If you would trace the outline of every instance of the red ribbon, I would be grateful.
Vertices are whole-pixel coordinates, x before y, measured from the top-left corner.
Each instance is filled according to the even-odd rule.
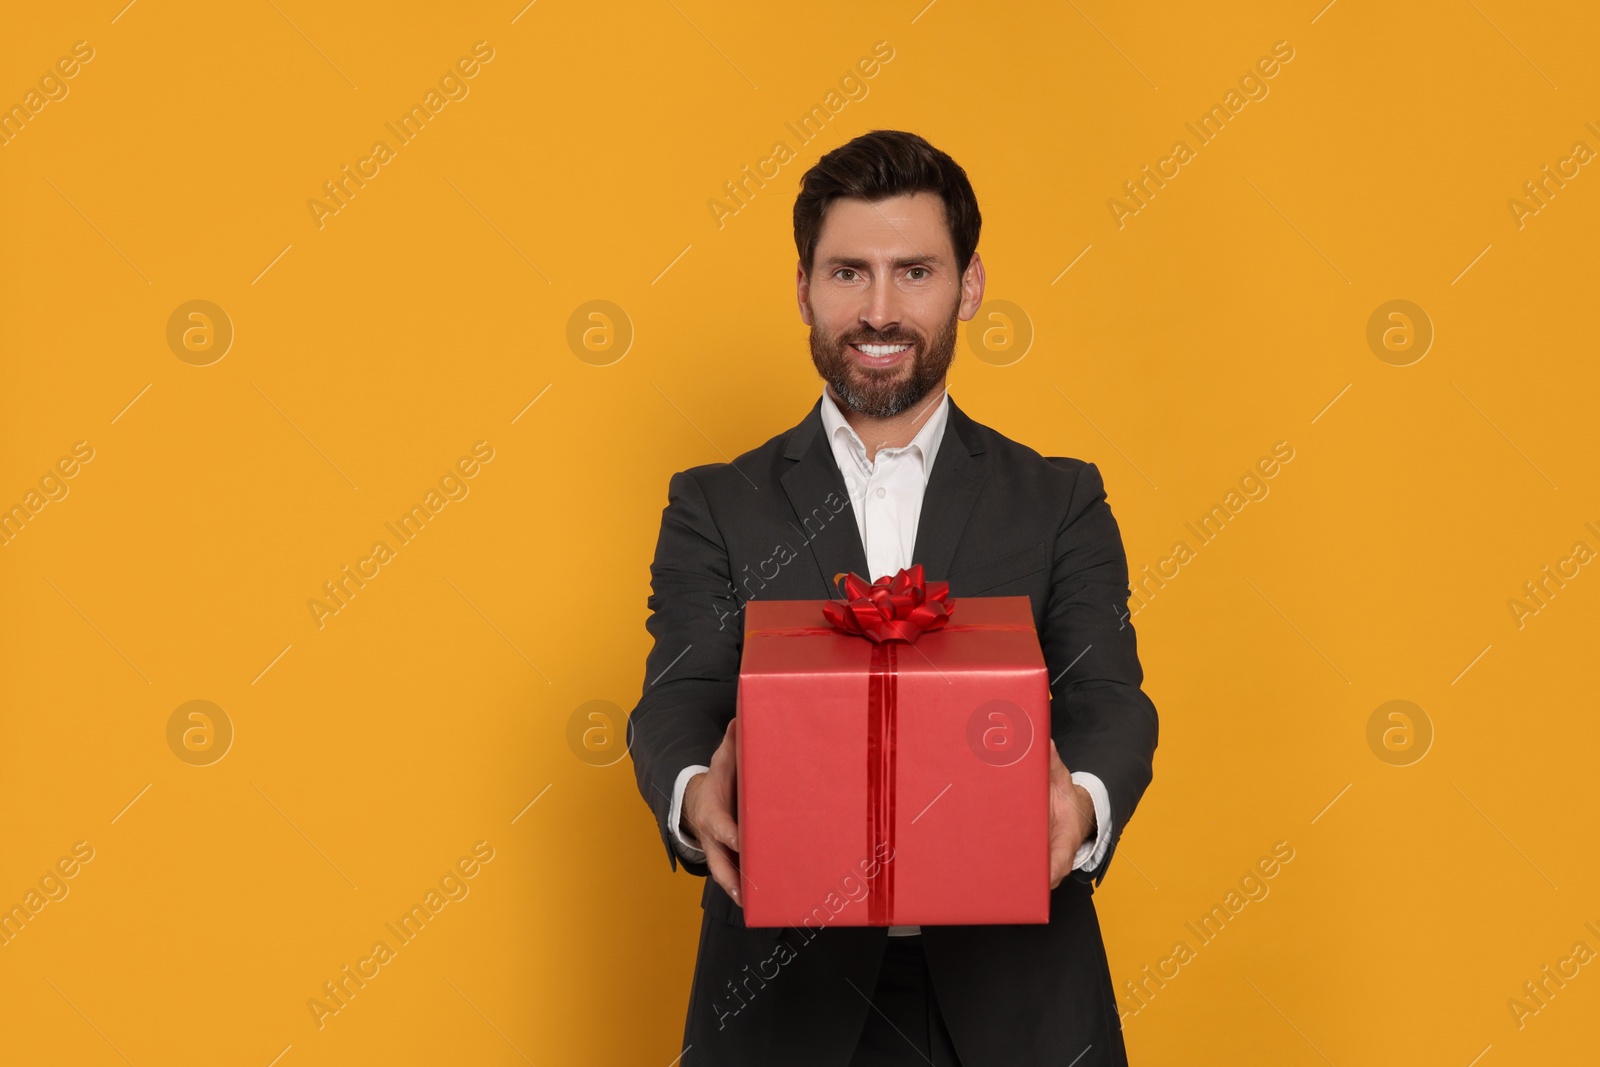
[[[880,865],[878,878],[868,880],[868,925],[890,925],[893,908],[895,870],[894,857],[896,781],[897,711],[896,659],[898,650],[896,643],[879,641],[873,644],[868,686],[867,819],[869,854],[876,856],[878,842],[887,843],[889,861]]]
[[[923,633],[940,628],[947,623],[954,607],[950,600],[948,582],[925,582],[923,565],[916,564],[909,568],[901,568],[894,576],[885,576],[870,584],[852,572],[835,575],[835,584],[844,577],[846,599],[844,603],[829,601],[823,604],[823,613],[830,624],[846,632],[866,637],[875,643],[900,641],[913,642]]]
[[[869,854],[876,855],[879,843],[886,844],[891,861],[881,865],[879,878],[869,880],[868,925],[889,925],[892,920],[895,869],[893,858],[896,814],[897,714],[897,642],[913,643],[923,633],[945,627],[953,610],[947,582],[926,583],[921,563],[869,584],[855,574],[835,575],[835,584],[843,576],[847,602],[827,601],[823,606],[823,615],[835,629],[873,641],[868,680],[867,817]]]

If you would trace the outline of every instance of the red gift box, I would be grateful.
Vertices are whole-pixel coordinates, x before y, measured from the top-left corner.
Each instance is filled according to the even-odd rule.
[[[823,609],[848,623],[846,605],[836,601],[750,601],[746,606],[746,630],[738,690],[737,782],[742,904],[749,927],[1045,923],[1049,918],[1048,791],[1050,727],[1048,677],[1027,596],[950,600],[950,614],[911,641],[892,639],[897,625],[878,626],[881,642],[832,626]],[[866,586],[852,576],[857,594]]]

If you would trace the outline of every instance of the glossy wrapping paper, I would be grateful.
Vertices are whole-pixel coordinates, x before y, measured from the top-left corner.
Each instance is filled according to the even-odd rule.
[[[737,798],[744,917],[747,927],[1043,923],[1048,921],[1048,765],[1050,731],[1048,678],[1027,596],[954,599],[949,624],[908,641],[875,642],[828,626],[821,601],[751,601],[746,605],[745,638],[738,690]]]

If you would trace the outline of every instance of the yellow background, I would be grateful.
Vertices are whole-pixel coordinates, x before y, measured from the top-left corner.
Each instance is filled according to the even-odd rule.
[[[97,1064],[669,1063],[678,1053],[699,922],[699,880],[670,870],[627,763],[568,742],[573,714],[590,700],[630,709],[642,685],[648,567],[671,472],[740,454],[800,420],[819,392],[793,301],[792,196],[801,172],[825,150],[874,127],[916,130],[964,164],[981,199],[990,298],[1021,307],[1035,336],[1020,362],[984,362],[962,337],[950,390],[969,414],[1042,452],[1098,462],[1137,578],[1280,440],[1295,458],[1134,617],[1162,731],[1154,779],[1097,897],[1134,1063],[1557,1064],[1591,1059],[1600,1028],[1600,965],[1591,962],[1520,1026],[1507,1003],[1600,926],[1593,661],[1600,579],[1592,562],[1519,629],[1507,602],[1581,540],[1600,550],[1592,307],[1600,180],[1589,164],[1521,228],[1506,202],[1600,126],[1595,11],[1578,3],[1142,5],[982,5],[952,0],[773,8],[697,0],[624,4],[213,4],[110,3],[7,8],[0,32],[0,103],[18,102],[79,39],[96,54],[0,153],[0,506],[18,503],[78,440],[95,455],[0,553],[0,904],[18,903],[78,840],[95,855],[0,953],[0,1062]],[[479,440],[495,449],[470,486],[320,629],[306,605]],[[307,1004],[481,840],[495,858],[320,1031]],[[481,39],[495,57],[322,228],[306,205]],[[1280,40],[1295,57],[1120,230],[1107,205]],[[1281,840],[1295,859],[1142,1007],[1125,989]],[[1393,298],[1417,303],[1437,333],[1424,359],[1394,367],[1367,346],[1368,316]],[[167,346],[168,317],[195,298],[220,305],[236,333],[220,362],[190,366]],[[636,332],[624,359],[598,367],[568,347],[568,316],[590,299],[615,302]],[[168,747],[168,719],[191,699],[222,707],[236,734],[220,762],[193,767]],[[1423,759],[1399,767],[1368,745],[1368,719],[1388,700],[1415,702],[1434,732]],[[881,40],[894,54],[809,145],[786,130]],[[797,157],[719,228],[706,203],[782,139]]]

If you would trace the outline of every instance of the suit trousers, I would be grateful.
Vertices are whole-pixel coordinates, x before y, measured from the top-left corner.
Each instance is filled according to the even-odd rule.
[[[884,959],[871,1000],[871,1007],[849,1067],[920,1067],[926,1063],[938,1067],[961,1067],[936,999],[920,935],[888,937]]]

